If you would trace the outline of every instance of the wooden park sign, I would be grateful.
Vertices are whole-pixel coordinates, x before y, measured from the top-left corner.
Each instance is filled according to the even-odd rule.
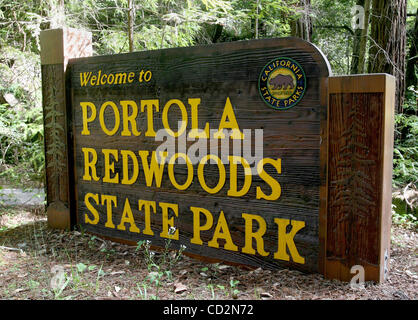
[[[185,253],[212,261],[220,260],[235,264],[274,269],[288,267],[308,272],[319,272],[330,278],[350,280],[352,265],[364,266],[366,280],[384,281],[389,251],[393,126],[394,78],[385,74],[332,77],[327,59],[314,45],[296,38],[255,40],[186,48],[180,48],[91,57],[91,35],[70,29],[46,30],[41,35],[47,181],[48,219],[50,226],[62,228],[77,225],[94,234],[129,243],[150,239],[152,245],[161,247],[171,238],[173,250],[185,245]]]

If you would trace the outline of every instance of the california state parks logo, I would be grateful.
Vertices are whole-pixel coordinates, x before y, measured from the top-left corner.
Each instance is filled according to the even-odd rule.
[[[259,77],[258,87],[261,97],[266,104],[273,108],[280,110],[288,109],[299,103],[305,93],[306,85],[306,76],[301,66],[297,62],[292,59],[284,57],[279,57],[269,62],[262,70]]]

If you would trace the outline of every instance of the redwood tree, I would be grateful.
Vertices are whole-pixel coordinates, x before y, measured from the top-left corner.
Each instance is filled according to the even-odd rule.
[[[364,24],[362,27],[355,30],[353,45],[353,54],[351,66],[351,74],[359,74],[364,73],[366,54],[367,38],[368,34],[369,24],[370,8],[371,0],[357,0],[357,5],[364,7]]]
[[[291,32],[292,36],[298,37],[308,41],[311,41],[313,29],[312,26],[312,19],[310,15],[311,9],[311,0],[300,0],[298,5],[300,9],[300,14],[298,19],[292,20],[290,24],[291,26]]]
[[[402,112],[402,107],[404,99],[405,89],[405,73],[406,39],[406,19],[407,13],[406,0],[372,0],[371,20],[370,43],[368,69],[368,73],[388,73],[396,76],[396,96],[395,109],[398,113]]]
[[[415,19],[414,29],[412,30],[411,31],[411,43],[409,51],[408,60],[407,58],[406,77],[406,86],[408,87],[412,85],[417,86],[418,79],[417,78],[416,74],[416,70],[415,70],[418,63],[418,56],[417,58],[418,52],[417,48],[418,38],[418,10],[417,8]]]

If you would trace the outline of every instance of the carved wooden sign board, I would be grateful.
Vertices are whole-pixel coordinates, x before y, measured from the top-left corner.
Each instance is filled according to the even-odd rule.
[[[380,140],[371,135],[372,144],[364,131],[369,117],[377,117],[375,130],[386,126],[384,116],[375,116],[373,112],[385,105],[385,92],[372,91],[373,95],[353,96],[352,92],[330,95],[330,69],[327,60],[314,45],[296,38],[284,38],[240,42],[185,48],[180,48],[70,59],[66,71],[66,109],[68,138],[69,188],[69,207],[75,223],[91,233],[130,243],[148,239],[153,246],[162,247],[169,238],[173,249],[184,247],[185,253],[212,261],[220,260],[235,264],[274,269],[288,267],[308,272],[318,272],[343,279],[351,265],[363,258],[366,270],[372,270],[369,277],[378,280],[382,277],[381,255],[383,239],[363,238],[354,245],[350,236],[367,234],[372,225],[375,238],[382,230],[382,190],[377,198],[368,189],[381,186],[383,173],[377,178],[368,175],[367,171],[380,170],[386,163],[371,163],[366,152],[360,162],[352,155],[374,146],[377,162],[382,155]],[[361,201],[346,193],[361,187],[363,183],[367,184]],[[344,101],[348,100],[365,99],[349,112]],[[358,109],[368,102],[373,107],[364,114]],[[348,201],[355,201],[355,211],[346,208]],[[347,245],[354,250],[346,257]],[[335,125],[327,125],[331,115]],[[336,106],[330,113],[330,100]],[[379,204],[373,212],[373,202]],[[354,224],[358,230],[349,229]],[[331,236],[334,243],[327,242]]]

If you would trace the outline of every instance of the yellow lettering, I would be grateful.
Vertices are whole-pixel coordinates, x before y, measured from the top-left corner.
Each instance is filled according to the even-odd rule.
[[[147,131],[145,132],[145,136],[150,137],[154,137],[156,136],[156,132],[154,131],[153,114],[153,107],[155,107],[157,113],[158,111],[159,113],[159,100],[155,99],[156,100],[141,100],[141,112],[144,112],[145,108],[147,108]]]
[[[151,208],[152,208],[154,213],[156,213],[156,202],[154,201],[139,200],[138,203],[139,206],[139,210],[142,210],[143,206],[145,215],[144,219],[145,229],[143,230],[143,234],[150,235],[154,235],[153,231],[151,229]]]
[[[88,83],[90,79],[92,72],[82,72],[84,73],[80,73],[80,85],[82,86],[86,86]]]
[[[229,229],[226,221],[225,216],[223,211],[221,211],[218,220],[214,233],[212,240],[208,242],[208,246],[216,248],[220,248],[219,247],[218,239],[224,239],[225,241],[224,249],[234,251],[238,251],[238,247],[233,243]]]
[[[223,133],[223,129],[232,129],[233,134],[231,135],[232,139],[244,139],[244,135],[239,129],[239,128],[232,105],[230,101],[230,100],[229,96],[226,101],[223,113],[218,130],[214,135],[214,138],[219,139],[223,139],[225,138],[225,134]]]
[[[275,218],[274,221],[278,226],[278,251],[274,255],[274,259],[290,261],[290,257],[286,251],[286,247],[288,248],[293,261],[297,263],[304,264],[306,260],[300,256],[295,245],[294,241],[294,237],[297,232],[301,229],[305,227],[305,222],[301,221],[291,220],[292,229],[288,234],[286,231],[287,227],[290,223],[289,219],[283,219]]]
[[[115,164],[114,162],[110,163],[110,155],[114,156],[115,161],[118,161],[118,150],[114,149],[102,149],[102,151],[104,155],[104,170],[105,174],[103,178],[103,182],[110,183],[119,183],[119,173],[116,173],[114,177],[112,178],[111,179],[110,174],[115,172]]]
[[[159,205],[162,209],[162,232],[160,233],[160,237],[177,240],[179,239],[179,231],[177,228],[172,234],[169,230],[169,226],[174,228],[174,217],[168,218],[168,212],[170,208],[173,211],[175,216],[178,216],[178,205],[176,204],[166,203],[160,202]]]
[[[144,75],[144,79],[147,83],[148,82],[151,80],[152,76],[152,72],[149,70],[147,70]]]
[[[122,184],[129,185],[133,184],[137,179],[139,172],[139,167],[137,158],[134,152],[133,152],[129,150],[121,150],[122,160],[122,165],[123,177],[121,181]],[[129,178],[129,171],[128,158],[129,156],[132,160],[133,165],[132,170],[133,168],[132,176],[133,177]]]
[[[87,193],[85,196],[85,202],[86,206],[93,215],[93,220],[92,220],[89,218],[87,212],[85,215],[85,223],[87,224],[91,224],[96,225],[99,221],[99,214],[97,210],[93,207],[89,201],[90,198],[94,199],[97,205],[99,202],[99,198],[98,194]]]
[[[101,72],[103,71],[99,70],[96,83],[96,85],[97,87],[100,83]]]
[[[107,220],[105,224],[105,227],[114,229],[115,227],[112,220],[112,202],[116,208],[117,206],[117,200],[116,196],[106,195],[102,195],[101,198],[101,203],[102,205],[106,204]]]
[[[261,256],[266,256],[270,254],[264,250],[264,241],[262,237],[266,231],[266,223],[264,219],[260,216],[243,213],[242,216],[245,221],[245,245],[242,249],[243,253],[253,254],[257,254],[252,245],[252,240],[255,238],[257,251]],[[254,220],[258,222],[259,228],[256,232],[253,232],[253,222]]]
[[[84,155],[84,171],[83,180],[87,181],[91,181],[93,177],[94,182],[99,180],[99,178],[96,172],[97,154],[96,150],[95,150],[91,148],[82,148],[82,151]],[[90,159],[90,153],[92,156],[91,162]],[[90,173],[90,169],[91,171],[91,176]]]
[[[99,115],[100,125],[103,131],[104,132],[109,136],[111,136],[115,134],[118,130],[120,125],[120,116],[119,111],[115,103],[111,101],[106,101],[108,102],[103,103],[101,107]],[[106,126],[104,118],[104,114],[106,109],[109,105],[113,110],[115,122],[113,130],[109,130]]]
[[[105,85],[107,80],[107,74],[103,74],[101,77],[100,82],[101,85]]]
[[[113,84],[114,79],[114,75],[113,74],[109,74],[108,77],[107,81],[109,85],[110,84]]]
[[[202,231],[206,231],[210,229],[212,227],[213,223],[213,217],[211,213],[207,210],[203,208],[195,207],[190,207],[190,208],[193,213],[193,237],[190,241],[191,243],[199,245],[202,245],[203,243],[200,236]],[[203,213],[206,219],[206,221],[204,225],[200,225],[200,213]]]
[[[194,99],[191,98],[187,100],[191,107],[191,118],[192,123],[191,125],[192,127],[189,133],[189,137],[192,138],[209,138],[209,123],[206,123],[204,131],[200,131],[198,127],[198,107],[202,99],[198,98],[194,98]]]
[[[205,191],[209,193],[214,194],[220,191],[224,185],[225,184],[226,176],[225,168],[220,158],[215,155],[211,154],[207,154],[209,155],[204,156],[200,162],[198,166],[198,179],[200,183],[200,184]],[[211,188],[207,185],[205,179],[204,170],[205,164],[211,159],[215,161],[218,167],[219,173],[218,183],[215,187]]]
[[[97,76],[93,75],[92,77],[91,75],[91,81],[90,82],[91,86],[94,86],[97,79]]]
[[[115,78],[115,79],[114,83],[117,84],[123,84],[121,83],[125,84],[126,83],[126,79],[127,77],[126,73],[116,73]]]
[[[171,136],[176,137],[177,137],[183,134],[187,127],[187,122],[188,118],[187,115],[187,111],[184,105],[180,100],[176,99],[170,99],[165,105],[163,109],[162,118],[162,122],[164,127]],[[181,112],[181,116],[182,118],[181,122],[181,126],[176,133],[170,128],[168,121],[168,114],[170,107],[174,104],[176,104],[179,108]]]
[[[170,181],[175,188],[179,190],[185,190],[189,187],[193,180],[193,166],[189,158],[186,154],[180,153],[175,153],[170,159],[168,166],[168,173]],[[178,158],[182,158],[185,159],[188,171],[187,175],[187,179],[185,183],[182,185],[178,184],[175,178],[174,170],[174,166],[175,162]]]
[[[81,133],[83,135],[90,135],[90,131],[88,129],[88,123],[94,121],[96,117],[96,108],[94,104],[90,102],[80,102],[80,105],[82,109],[83,129]],[[88,116],[88,112],[87,108],[89,107],[91,111],[91,114],[89,118]]]
[[[134,81],[135,72],[134,74],[134,72],[130,72],[128,76],[128,82],[131,83]]]
[[[129,231],[132,232],[139,233],[140,231],[138,227],[136,226],[131,208],[129,202],[128,198],[126,198],[126,199],[121,220],[120,224],[117,227],[117,229],[122,230],[126,230],[125,223],[129,223],[130,225]]]
[[[130,122],[132,128],[132,132],[134,136],[139,136],[140,132],[137,130],[137,126],[136,119],[138,112],[138,108],[137,104],[133,101],[128,100],[126,101],[120,101],[121,107],[122,105],[123,123],[123,129],[121,133],[121,136],[131,136],[131,133],[129,129],[129,124]],[[132,107],[132,112],[129,116],[128,114],[128,107]]]
[[[238,156],[229,156],[230,172],[230,188],[227,193],[228,196],[241,197],[247,193],[251,186],[252,179],[252,175],[250,166],[245,158]],[[240,162],[244,168],[244,183],[240,191],[237,190],[237,163]]]
[[[141,158],[147,187],[151,187],[155,176],[156,187],[160,188],[164,170],[165,160],[167,156],[167,152],[160,152],[161,162],[159,165],[158,161],[157,156],[155,151],[152,152],[151,159],[151,164],[148,163],[148,159],[149,151],[143,150],[138,152]]]
[[[280,197],[281,193],[281,187],[278,181],[271,177],[264,169],[264,164],[270,164],[276,169],[278,174],[281,174],[281,159],[276,160],[269,158],[263,158],[257,165],[257,170],[260,177],[271,187],[272,191],[270,195],[266,195],[261,189],[260,187],[256,187],[256,199],[263,199],[272,201],[276,200]]]

